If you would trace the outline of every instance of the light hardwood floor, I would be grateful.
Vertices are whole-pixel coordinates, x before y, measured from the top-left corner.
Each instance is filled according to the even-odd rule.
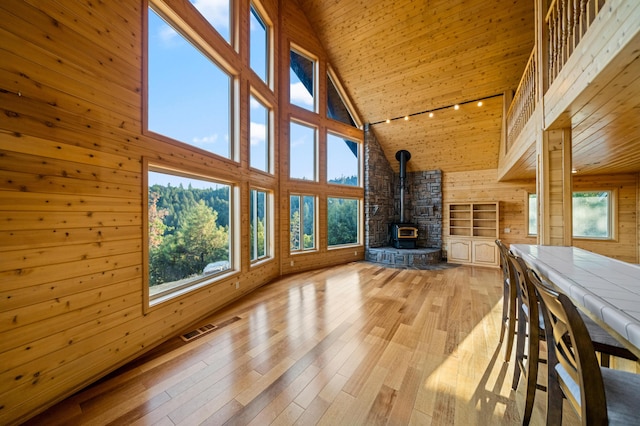
[[[501,271],[497,269],[444,265],[442,270],[406,270],[386,268],[365,261],[288,276],[263,287],[195,326],[212,323],[221,328],[187,343],[176,336],[148,354],[33,418],[30,424],[90,424],[181,425],[214,424],[254,425],[319,424],[513,425],[521,423],[516,393],[510,389],[513,363],[505,363],[503,350],[498,340],[501,311]]]

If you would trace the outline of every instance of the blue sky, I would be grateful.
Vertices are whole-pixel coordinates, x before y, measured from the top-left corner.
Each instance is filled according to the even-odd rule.
[[[232,78],[196,49],[154,12],[149,10],[149,50],[148,55],[149,129],[225,157],[229,157],[230,119],[228,101],[231,92]],[[252,96],[250,100],[250,120],[251,166],[261,170],[266,170],[265,154],[266,150],[267,124],[265,107]],[[229,0],[190,0],[226,41],[230,40],[229,17]],[[309,132],[298,132],[298,126],[292,126],[291,143],[292,154],[291,175],[313,179],[312,162],[298,161],[303,156],[311,155],[310,147],[313,141],[309,139]],[[250,65],[262,79],[266,79],[265,31],[252,13],[250,21]],[[313,110],[314,100],[294,73],[290,72],[290,103]],[[353,174],[355,157],[349,151],[334,158],[351,161],[332,161],[329,165],[329,178]],[[151,181],[160,175],[155,172],[150,178],[150,185],[163,182]],[[183,178],[176,178],[171,185],[176,185]]]

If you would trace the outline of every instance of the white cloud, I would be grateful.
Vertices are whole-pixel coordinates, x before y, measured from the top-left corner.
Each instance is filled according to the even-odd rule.
[[[313,98],[301,82],[298,82],[290,85],[290,98],[292,103],[313,106]]]
[[[257,145],[266,141],[265,134],[266,136],[266,127],[264,124],[251,122],[250,125],[250,145]]]
[[[265,107],[252,96],[250,98],[250,109],[255,109],[260,107],[263,108]]]
[[[227,29],[229,26],[229,0],[191,0],[191,1],[201,14],[217,29]]]
[[[194,137],[192,141],[193,141],[194,145],[200,146],[201,147],[215,144],[218,138],[218,134],[211,134],[213,135],[205,136],[200,138],[198,137]]]
[[[171,26],[165,24],[161,27],[158,35],[163,44],[168,45],[172,45],[178,34]]]

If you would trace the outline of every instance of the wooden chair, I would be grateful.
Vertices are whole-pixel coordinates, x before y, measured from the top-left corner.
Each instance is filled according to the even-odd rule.
[[[552,289],[552,284],[543,284],[535,272],[529,268],[522,258],[507,252],[508,258],[514,270],[514,281],[516,285],[518,300],[518,327],[516,335],[516,362],[512,387],[515,391],[519,383],[520,375],[524,376],[526,380],[525,397],[525,408],[523,414],[523,424],[529,423],[534,403],[536,389],[547,391],[547,387],[538,384],[537,380],[539,363],[547,363],[546,359],[540,359],[540,340],[546,340],[545,323],[539,308],[539,299],[536,293],[536,283]],[[587,329],[593,344],[601,354],[601,358],[608,362],[609,354],[634,359],[634,355],[593,321],[589,320]],[[547,413],[549,419],[561,419],[561,400],[547,392]],[[552,382],[555,377],[551,377]],[[532,277],[536,278],[535,282]]]
[[[507,259],[514,272],[511,283],[516,287],[517,295],[517,325],[514,373],[512,385],[512,389],[517,390],[521,374],[525,379],[525,407],[523,413],[523,425],[529,424],[534,404],[536,389],[546,390],[545,386],[539,385],[537,380],[539,363],[547,361],[540,358],[540,340],[545,338],[545,334],[541,327],[543,323],[539,310],[539,303],[533,286],[528,283],[526,275],[527,266],[522,259],[507,251]]]
[[[507,338],[505,345],[505,361],[509,361],[512,351],[515,333],[516,319],[517,293],[515,285],[510,284],[515,281],[513,277],[514,271],[507,258],[508,249],[504,245],[498,238],[495,242],[499,249],[503,272],[503,301],[502,320],[499,341],[504,342],[505,333]]]
[[[563,394],[581,419],[583,425],[638,425],[640,416],[638,411],[640,407],[640,375],[611,369],[599,366],[595,354],[595,350],[583,318],[569,298],[564,294],[555,291],[542,283],[531,271],[528,276],[535,286],[540,298],[549,349],[549,377],[555,380],[550,380],[549,391],[550,397],[560,401]],[[548,416],[546,424],[560,424],[557,417],[551,421]],[[559,417],[561,421],[562,409],[560,405]]]

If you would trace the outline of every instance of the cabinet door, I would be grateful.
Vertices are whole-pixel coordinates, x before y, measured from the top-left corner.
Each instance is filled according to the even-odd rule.
[[[473,241],[472,248],[472,260],[474,264],[485,265],[493,265],[497,266],[499,263],[499,254],[497,245],[492,241]]]
[[[448,261],[459,262],[471,262],[471,240],[450,240],[448,256]]]

